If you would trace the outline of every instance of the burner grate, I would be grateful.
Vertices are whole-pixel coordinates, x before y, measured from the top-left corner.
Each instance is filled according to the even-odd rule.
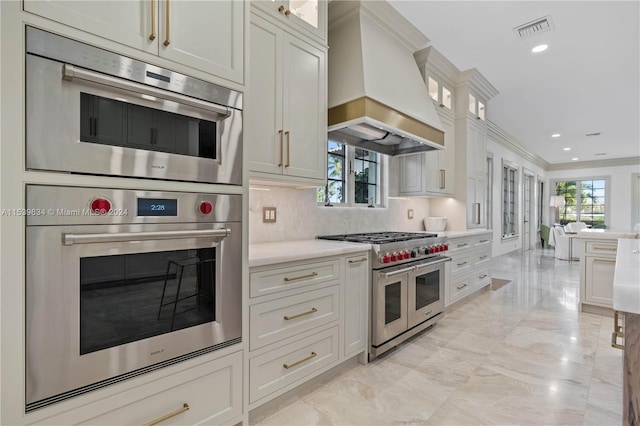
[[[437,234],[427,233],[403,232],[375,232],[373,233],[367,233],[345,234],[325,236],[319,236],[318,239],[323,239],[340,241],[357,242],[376,244],[380,244],[405,241],[420,239],[437,237]]]

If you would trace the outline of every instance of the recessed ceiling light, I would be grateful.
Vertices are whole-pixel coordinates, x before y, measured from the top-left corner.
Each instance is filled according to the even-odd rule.
[[[580,159],[578,157],[574,157],[573,159],[572,157],[572,161],[576,161]]]
[[[557,133],[555,133],[550,136],[553,138],[557,138],[561,136],[561,134]]]
[[[562,149],[565,151],[569,151],[572,149],[570,147],[566,147]]]
[[[542,45],[538,45],[534,47],[533,47],[531,51],[534,53],[537,53],[545,51],[548,47],[548,45],[544,44],[540,44]]]

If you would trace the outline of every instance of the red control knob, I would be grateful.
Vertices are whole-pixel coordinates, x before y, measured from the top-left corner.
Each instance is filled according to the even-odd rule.
[[[409,251],[405,251],[403,255],[404,257],[404,259],[410,259],[411,257],[411,253]]]
[[[444,251],[444,247],[443,245],[439,245],[437,246],[438,252],[440,252]]]
[[[211,213],[213,209],[213,208],[212,204],[208,201],[202,201],[199,206],[199,210],[203,215],[207,215]]]
[[[382,262],[385,263],[390,263],[391,259],[389,255],[387,254],[386,254],[382,256]]]
[[[449,248],[448,244],[446,245],[444,245],[444,250],[447,251],[449,250]]]
[[[398,259],[398,254],[394,252],[395,253],[392,253],[390,257],[391,261],[397,261]]]
[[[432,246],[430,247],[429,248],[429,253],[431,254],[435,252],[435,248],[436,247]]]
[[[111,203],[109,200],[102,198],[95,198],[91,203],[91,210],[95,213],[101,215],[108,213],[110,209],[111,211]]]

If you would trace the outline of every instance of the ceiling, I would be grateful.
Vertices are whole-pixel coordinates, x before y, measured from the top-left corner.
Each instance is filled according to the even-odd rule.
[[[552,164],[635,157],[640,156],[640,31],[640,1],[423,1],[389,0],[390,4],[430,39],[430,45],[437,49],[461,71],[476,68],[500,93],[488,102],[487,115],[489,119],[547,162]],[[522,40],[513,28],[548,15],[555,28]],[[531,53],[531,47],[545,43],[550,47],[542,53]],[[560,133],[561,137],[551,138],[553,133]],[[599,131],[600,136],[585,136]]]

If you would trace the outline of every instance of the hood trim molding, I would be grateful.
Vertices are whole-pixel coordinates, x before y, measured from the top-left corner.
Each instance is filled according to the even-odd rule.
[[[328,125],[329,127],[343,123],[347,123],[361,118],[368,117],[374,120],[384,123],[397,129],[399,133],[406,133],[414,135],[444,147],[444,132],[399,111],[377,101],[369,97],[365,96],[328,109]]]

